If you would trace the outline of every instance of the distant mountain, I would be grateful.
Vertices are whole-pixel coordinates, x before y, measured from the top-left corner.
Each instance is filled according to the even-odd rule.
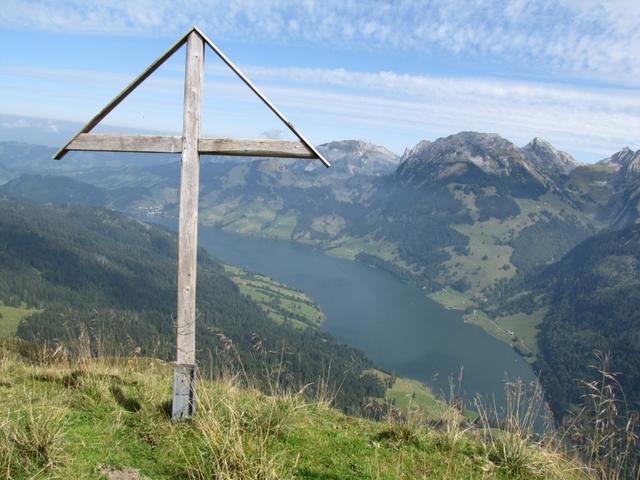
[[[23,320],[18,329],[19,336],[29,340],[63,341],[69,345],[77,344],[81,325],[86,329],[93,349],[107,356],[114,353],[127,354],[140,347],[142,355],[156,355],[165,359],[174,358],[174,344],[176,235],[164,228],[133,220],[113,211],[73,205],[43,206],[24,201],[0,200],[0,300],[6,305],[19,306],[23,304],[39,310]],[[243,366],[237,365],[266,387],[269,381],[267,367],[276,364],[280,382],[297,390],[302,386],[323,380],[339,386],[337,403],[344,409],[359,408],[366,398],[385,395],[382,383],[364,373],[372,364],[361,352],[338,343],[330,336],[315,329],[299,330],[285,323],[277,324],[268,318],[260,307],[240,292],[218,263],[201,250],[198,268],[198,326],[197,349],[201,365],[215,373],[227,369],[240,359]],[[233,355],[226,355],[229,345],[233,345]]]
[[[103,152],[71,152],[61,161],[56,161],[51,158],[57,150],[53,147],[17,142],[0,142],[0,165],[16,171],[16,176],[23,173],[46,174],[63,174],[73,176],[78,170],[99,169],[109,169],[120,168],[131,165],[140,167],[178,161],[180,156],[169,154],[125,153]]]
[[[526,160],[532,165],[545,177],[556,186],[562,178],[566,176],[580,164],[569,154],[558,150],[548,142],[540,138],[536,137],[524,147],[521,150]]]
[[[602,228],[630,224],[638,218],[637,153],[625,150],[598,164],[583,166],[539,137],[520,148],[496,134],[464,132],[431,141],[423,140],[399,157],[382,147],[355,140],[331,142],[318,147],[334,165],[328,170],[315,160],[257,159],[238,162],[223,158],[203,157],[201,167],[200,221],[226,230],[312,244],[335,254],[359,259],[434,288],[451,286],[470,296],[483,296],[517,276],[560,259],[570,248]],[[53,202],[65,201],[105,205],[138,215],[175,217],[178,211],[179,160],[156,165],[116,156],[112,163],[80,162],[50,162],[45,165],[65,167],[59,173],[102,189],[95,192],[84,186],[43,179],[41,188],[32,176],[7,184],[0,190],[3,194]],[[19,175],[30,162],[26,159],[44,153],[26,146],[22,154],[14,143],[0,155],[0,165],[10,165],[10,175]],[[26,173],[39,171],[31,165]]]
[[[620,151],[607,158],[601,160],[598,164],[612,167],[617,172],[620,174],[622,180],[629,182],[637,179],[640,174],[640,150],[635,152],[626,146]]]
[[[51,159],[56,150],[52,147],[19,142],[0,142],[0,164],[4,167],[12,169],[36,169],[43,166],[44,162],[53,162]]]
[[[498,135],[474,132],[462,132],[428,143],[421,143],[405,153],[401,160],[401,164],[396,173],[396,177],[403,185],[416,187],[426,182],[459,180],[464,183],[472,183],[482,187],[496,185],[505,188],[511,187],[516,195],[532,195],[541,194],[545,189],[540,176],[524,157],[518,148],[512,143]]]
[[[598,373],[589,366],[594,364],[594,351],[612,354],[611,371],[616,372],[632,409],[640,410],[640,225],[636,224],[622,230],[604,232],[586,240],[574,248],[558,262],[531,276],[502,300],[504,311],[530,313],[537,310],[546,312],[540,325],[538,337],[539,352],[536,364],[554,412],[560,417],[581,400],[580,395],[585,392],[573,379],[593,380]]]
[[[607,206],[610,217],[609,223],[618,228],[636,223],[640,218],[640,150],[635,152],[628,148],[624,149],[610,157],[599,162],[600,165],[612,168],[614,172],[610,181],[610,187],[614,193]]]
[[[554,164],[548,155],[556,150],[547,144],[540,146],[538,140],[523,150],[498,135],[474,132],[462,132],[431,142],[423,142],[406,151],[395,174],[378,184],[369,201],[375,212],[367,215],[371,234],[397,245],[398,257],[425,280],[435,281],[434,286],[449,286],[476,295],[486,292],[517,275],[558,259],[570,248],[594,232],[590,221],[565,198],[549,179],[541,165]],[[560,163],[564,157],[558,153]]]
[[[231,185],[237,184],[239,180],[250,186],[261,185],[268,187],[286,186],[301,187],[321,186],[333,184],[337,180],[347,180],[355,176],[379,176],[393,172],[398,165],[399,157],[383,147],[356,140],[344,140],[324,144],[317,147],[332,165],[329,170],[318,160],[264,159],[255,159],[250,162],[244,162],[235,166],[225,174],[225,183]]]
[[[50,204],[72,203],[91,206],[103,206],[108,204],[110,195],[106,190],[68,177],[60,176],[49,176],[26,174],[12,180],[0,186],[0,195],[16,198],[25,198],[41,204]]]
[[[581,209],[606,225],[616,228],[621,228],[636,223],[640,218],[640,206],[639,202],[640,186],[640,150],[635,152],[627,147],[611,156],[591,165],[581,165],[571,171],[564,185],[565,190],[570,197],[578,204]]]
[[[380,175],[392,173],[399,164],[399,157],[386,148],[361,141],[355,140],[344,140],[323,144],[318,147],[319,151],[332,163],[332,169],[323,173],[333,175],[337,173],[346,177],[357,175]],[[307,170],[321,167],[318,162],[307,162]]]

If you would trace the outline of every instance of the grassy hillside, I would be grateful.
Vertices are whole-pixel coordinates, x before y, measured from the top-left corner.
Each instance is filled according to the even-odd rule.
[[[538,444],[526,435],[494,434],[451,420],[458,417],[443,415],[440,427],[425,427],[416,422],[375,422],[346,416],[329,406],[327,397],[321,394],[312,400],[297,393],[277,388],[268,396],[254,389],[241,389],[233,378],[199,382],[197,415],[192,421],[172,424],[165,415],[171,384],[170,364],[148,358],[68,360],[59,352],[35,349],[21,342],[4,341],[0,350],[0,472],[4,478],[170,479],[382,479],[574,479],[589,478],[581,467],[558,452]]]
[[[317,329],[324,319],[324,315],[318,306],[303,292],[293,289],[266,276],[244,271],[234,266],[224,265],[225,271],[231,274],[231,280],[238,285],[240,292],[247,296],[260,305],[264,312],[275,322],[280,325],[288,322],[292,327],[299,329],[312,328]]]

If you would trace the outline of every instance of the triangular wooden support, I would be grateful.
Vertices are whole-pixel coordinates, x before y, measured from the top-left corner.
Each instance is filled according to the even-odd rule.
[[[176,358],[172,406],[172,419],[177,420],[192,417],[195,408],[196,356],[195,332],[196,328],[196,288],[199,181],[199,154],[209,154],[319,159],[328,168],[330,163],[313,147],[257,88],[197,27],[193,27],[135,79],[94,117],[54,155],[54,159],[60,159],[69,151],[117,151],[124,152],[181,153],[180,197],[179,216],[177,292],[176,338]],[[297,137],[298,141],[256,139],[252,140],[204,138],[200,136],[205,43],[229,67],[292,132]],[[134,90],[186,42],[186,51],[182,136],[92,134],[92,129],[97,125]]]
[[[58,161],[69,151],[106,151],[127,152],[182,153],[182,138],[175,136],[98,134],[89,133],[134,90],[141,84],[181,47],[185,44],[191,33],[195,32],[211,49],[280,120],[300,141],[291,141],[260,139],[232,139],[198,138],[198,150],[200,154],[319,159],[326,167],[331,165],[317,150],[272,103],[200,29],[194,26],[190,29],[128,85],[85,125],[52,157]]]

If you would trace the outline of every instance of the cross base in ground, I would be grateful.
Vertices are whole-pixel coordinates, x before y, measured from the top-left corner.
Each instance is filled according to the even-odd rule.
[[[183,419],[192,417],[195,410],[195,387],[197,372],[197,366],[186,364],[176,364],[174,368],[173,387],[173,396],[171,412],[171,417],[173,421],[178,421]]]

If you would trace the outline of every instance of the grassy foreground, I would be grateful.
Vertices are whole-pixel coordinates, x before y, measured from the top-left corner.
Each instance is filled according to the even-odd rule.
[[[191,421],[172,424],[165,415],[171,387],[171,365],[148,358],[69,360],[61,357],[61,352],[48,352],[43,356],[17,340],[4,340],[0,352],[0,478],[213,479],[415,479],[547,478],[560,479],[584,478],[582,471],[559,454],[529,442],[488,442],[479,430],[448,420],[445,412],[439,427],[428,427],[406,420],[378,422],[346,416],[331,408],[327,399],[310,400],[299,393],[277,392],[270,396],[249,388],[241,388],[237,379],[199,382],[197,416]]]

